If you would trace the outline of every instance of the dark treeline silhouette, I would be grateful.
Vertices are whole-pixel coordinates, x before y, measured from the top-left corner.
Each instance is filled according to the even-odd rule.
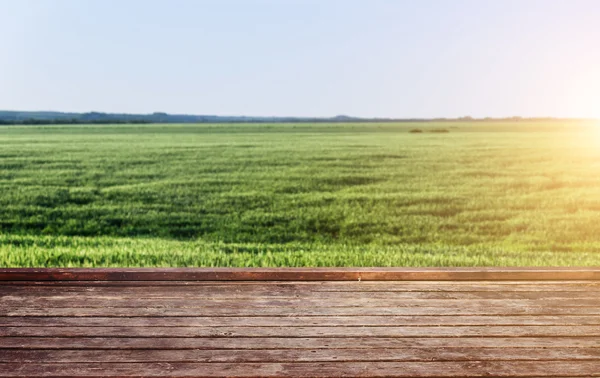
[[[48,125],[71,124],[138,124],[161,123],[311,123],[376,122],[430,122],[434,121],[441,122],[488,122],[507,121],[511,122],[526,121],[541,121],[564,120],[550,117],[530,118],[515,117],[501,118],[475,118],[468,116],[457,118],[408,118],[404,119],[392,118],[364,118],[341,115],[333,117],[264,117],[240,116],[192,115],[182,115],[162,113],[142,114],[107,113],[96,112],[82,113],[9,111],[0,111],[0,125]]]

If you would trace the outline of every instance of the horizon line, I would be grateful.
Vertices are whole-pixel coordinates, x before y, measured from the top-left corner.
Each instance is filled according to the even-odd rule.
[[[476,120],[533,120],[537,119],[548,120],[600,120],[600,117],[570,116],[523,116],[519,115],[501,116],[473,116],[469,115],[457,116],[406,117],[408,116],[400,117],[396,116],[392,117],[378,116],[359,116],[344,114],[339,114],[331,116],[266,115],[235,115],[189,113],[172,113],[160,111],[148,112],[112,112],[91,110],[82,112],[78,111],[42,110],[6,110],[0,109],[0,113],[33,113],[55,113],[58,115],[90,115],[95,114],[109,116],[141,116],[145,117],[152,116],[173,116],[231,118],[264,119],[321,119],[325,120],[329,119],[380,120],[418,120],[422,121],[431,120],[459,120],[463,121]]]

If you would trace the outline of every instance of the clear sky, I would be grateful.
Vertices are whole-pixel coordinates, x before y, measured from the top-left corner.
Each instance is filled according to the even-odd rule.
[[[0,110],[24,110],[93,111],[144,113],[159,111],[174,113],[231,115],[330,116],[341,114],[372,117],[541,116],[576,117],[600,117],[600,1],[596,0],[338,0],[0,0]]]

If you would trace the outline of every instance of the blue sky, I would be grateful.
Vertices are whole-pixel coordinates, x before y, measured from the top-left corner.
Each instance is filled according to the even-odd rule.
[[[144,113],[158,111],[192,114],[330,116],[341,114],[374,117],[537,116],[580,117],[600,117],[600,0],[361,0],[217,0],[0,0],[0,109],[121,112]]]

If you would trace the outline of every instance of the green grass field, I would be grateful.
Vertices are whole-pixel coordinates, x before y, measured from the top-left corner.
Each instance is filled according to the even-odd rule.
[[[156,125],[8,126],[0,127],[0,267],[51,266],[460,266],[600,265],[600,134],[592,124],[573,122],[368,124],[318,124]],[[428,132],[444,128],[450,133]],[[425,133],[409,133],[416,127]]]

